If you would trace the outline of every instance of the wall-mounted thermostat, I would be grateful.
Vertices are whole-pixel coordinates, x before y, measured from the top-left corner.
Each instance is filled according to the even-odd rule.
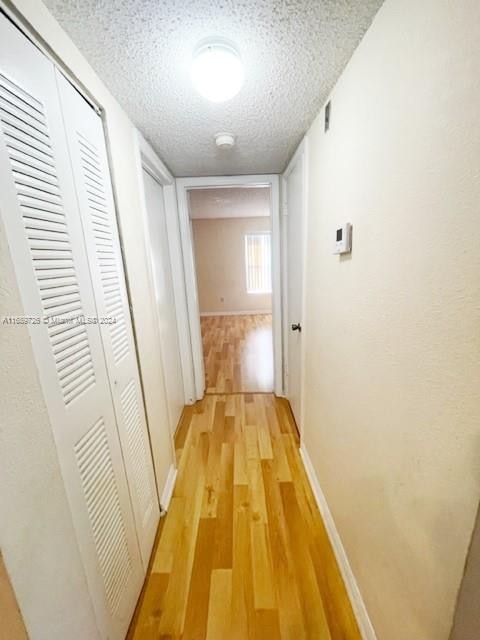
[[[351,252],[352,226],[350,223],[345,223],[344,225],[336,229],[336,236],[334,250],[333,254],[343,254]]]

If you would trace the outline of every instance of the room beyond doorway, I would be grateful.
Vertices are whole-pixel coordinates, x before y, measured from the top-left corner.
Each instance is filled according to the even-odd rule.
[[[270,305],[272,320],[273,390],[275,394],[282,395],[284,391],[282,317],[281,266],[281,240],[279,190],[279,175],[253,175],[213,176],[181,178],[176,179],[178,209],[188,313],[191,365],[195,397],[199,400],[203,398],[206,388],[201,325],[201,314],[210,316],[231,315],[232,311],[236,313],[261,314],[266,312],[265,308],[258,304],[260,297],[256,299],[257,304],[249,306],[238,306],[230,312],[227,307],[228,299],[233,290],[229,288],[225,289],[227,296],[220,294],[224,299],[224,304],[220,307],[206,305],[202,308],[198,283],[198,271],[197,248],[194,241],[194,229],[195,219],[192,215],[191,206],[192,194],[210,190],[217,199],[216,205],[221,205],[222,196],[228,189],[244,191],[262,189],[268,194],[269,207],[270,255],[270,268],[271,288]],[[206,264],[211,266],[217,258],[214,248],[207,243]],[[254,221],[262,217],[257,214],[238,217],[249,217],[252,225],[252,233],[265,230],[253,229]],[[246,240],[244,237],[243,251],[243,260],[246,260]],[[222,251],[231,257],[231,253],[225,251],[225,243],[218,245]],[[215,216],[207,215],[207,224]],[[246,263],[242,268],[246,279]],[[207,239],[215,236],[205,233]],[[216,207],[207,207],[210,212]],[[244,229],[244,233],[249,233],[250,229]]]
[[[205,379],[204,390],[209,393],[272,392],[274,387],[273,374],[272,285],[272,246],[271,193],[268,185],[254,186],[230,186],[219,188],[190,189],[188,193],[189,213],[193,246]]]

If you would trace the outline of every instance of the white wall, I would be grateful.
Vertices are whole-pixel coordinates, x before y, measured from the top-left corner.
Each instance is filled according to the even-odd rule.
[[[19,329],[3,338],[2,327],[2,362],[8,362],[8,371],[3,367],[2,396],[8,404],[2,412],[2,439],[0,451],[0,491],[2,507],[0,537],[6,565],[28,629],[34,638],[95,638],[94,621],[69,516],[51,433],[37,378],[27,332]],[[173,458],[170,438],[154,306],[145,250],[144,231],[140,210],[142,200],[134,126],[60,26],[39,0],[14,0],[14,5],[105,110],[114,186],[118,201],[118,213],[123,242],[146,399],[147,414],[153,444],[158,486],[162,489]],[[3,297],[2,312],[21,313],[10,259],[6,247],[2,247],[2,290],[15,298]]]
[[[375,628],[380,640],[447,640],[480,492],[480,173],[480,3],[476,0],[386,0],[332,93],[331,129],[324,135],[322,112],[309,130],[309,218],[308,241],[304,443],[313,462]],[[343,258],[332,254],[335,226],[346,221],[353,222],[353,253]]]
[[[272,313],[272,294],[248,294],[246,286],[245,246],[245,234],[271,231],[271,222],[269,217],[194,219],[192,223],[200,313],[232,313],[244,311],[251,312]]]

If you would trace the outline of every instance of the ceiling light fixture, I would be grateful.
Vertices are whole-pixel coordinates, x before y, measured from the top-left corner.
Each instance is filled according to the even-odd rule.
[[[196,49],[194,53],[191,72],[193,85],[202,96],[213,102],[220,103],[231,99],[239,92],[244,80],[244,70],[242,62],[238,53],[234,46],[224,41],[218,40],[203,41]]]

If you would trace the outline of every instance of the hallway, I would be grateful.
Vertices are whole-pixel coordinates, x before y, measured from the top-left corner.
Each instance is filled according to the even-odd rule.
[[[272,314],[257,314],[255,315],[209,316],[201,318],[201,325],[207,393],[258,392],[272,392],[273,386]]]
[[[429,640],[480,640],[480,446],[480,185],[478,165],[480,154],[480,0],[367,0],[229,1],[0,0],[0,405],[0,640]]]
[[[268,394],[208,395],[194,406],[186,407],[175,441],[179,465],[178,478],[167,515],[162,521],[145,586],[128,636],[130,640],[176,639],[243,640],[254,638],[265,640],[310,638],[314,640],[360,640],[360,635],[298,451],[298,436],[286,402]]]

